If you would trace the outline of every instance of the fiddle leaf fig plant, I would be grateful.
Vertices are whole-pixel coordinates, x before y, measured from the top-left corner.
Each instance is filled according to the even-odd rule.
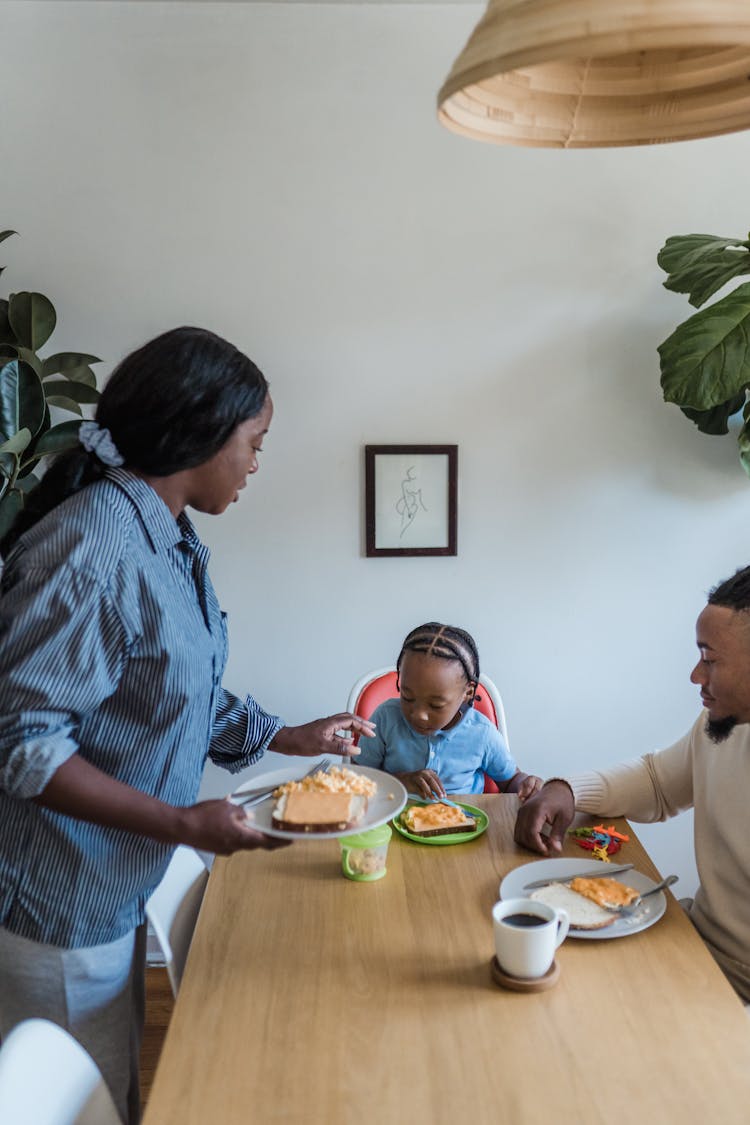
[[[56,326],[56,310],[47,297],[37,292],[18,292],[0,300],[0,537],[4,534],[24,505],[26,497],[39,483],[40,478],[35,471],[44,457],[74,448],[78,440],[79,420],[53,422],[50,407],[83,417],[82,405],[96,403],[99,397],[92,365],[101,361],[95,356],[76,352],[61,352],[42,358],[39,353],[48,342]],[[14,231],[0,231],[0,243],[12,235]]]
[[[706,308],[700,308],[727,284],[742,275],[750,274],[750,241],[703,234],[669,237],[657,257],[658,264],[668,275],[663,286],[673,291],[687,294],[690,304],[701,310],[682,323],[658,348],[661,366],[661,383],[665,401],[677,404],[685,415],[705,434],[723,435],[729,432],[729,419],[741,411],[743,424],[738,437],[740,459],[746,473],[750,475],[750,405],[747,392],[750,387],[750,283],[741,284]]]

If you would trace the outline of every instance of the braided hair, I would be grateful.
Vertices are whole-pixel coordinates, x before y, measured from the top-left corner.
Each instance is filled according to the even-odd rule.
[[[476,702],[476,688],[480,677],[479,656],[477,646],[471,635],[461,628],[436,622],[429,622],[419,626],[410,632],[403,643],[397,662],[397,673],[399,673],[405,652],[416,652],[459,663],[470,685],[474,687],[472,703]]]

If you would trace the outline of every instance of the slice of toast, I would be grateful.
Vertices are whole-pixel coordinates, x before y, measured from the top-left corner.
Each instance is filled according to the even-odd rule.
[[[409,807],[402,815],[402,824],[410,834],[424,838],[453,834],[473,832],[477,830],[477,821],[462,809],[438,802],[424,806],[416,805]]]
[[[282,831],[316,833],[343,831],[354,827],[361,822],[367,808],[368,798],[362,795],[313,791],[294,791],[281,794],[277,800],[272,813],[272,826]]]
[[[612,925],[619,915],[608,911],[594,902],[573,890],[565,884],[549,884],[534,891],[529,896],[532,900],[541,901],[554,908],[563,910],[568,914],[571,930],[597,930]]]

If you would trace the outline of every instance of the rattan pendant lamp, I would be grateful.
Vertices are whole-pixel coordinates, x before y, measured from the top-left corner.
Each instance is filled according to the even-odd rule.
[[[451,130],[479,140],[529,146],[576,148],[649,144],[711,136],[750,128],[750,0],[490,0],[487,10],[456,61],[438,96],[438,119]]]

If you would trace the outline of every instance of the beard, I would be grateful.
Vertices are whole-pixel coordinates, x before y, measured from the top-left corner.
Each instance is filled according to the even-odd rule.
[[[728,716],[721,719],[707,719],[705,730],[707,735],[711,741],[717,744],[723,742],[727,739],[738,722],[737,718],[733,716]]]

